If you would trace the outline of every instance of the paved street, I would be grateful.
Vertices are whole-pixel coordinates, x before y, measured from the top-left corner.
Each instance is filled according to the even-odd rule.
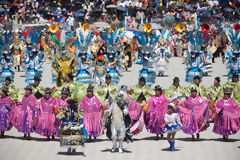
[[[214,134],[212,131],[213,124],[211,122],[211,127],[200,135],[201,140],[193,142],[191,140],[191,136],[187,135],[180,131],[176,134],[176,147],[177,151],[173,153],[165,149],[169,147],[169,145],[166,139],[156,141],[155,136],[149,133],[144,129],[142,133],[134,137],[134,143],[124,143],[124,147],[125,153],[122,154],[118,153],[111,153],[110,151],[112,144],[104,134],[95,141],[97,142],[86,143],[84,148],[80,147],[76,150],[78,151],[76,155],[66,155],[66,148],[60,148],[60,144],[57,140],[53,141],[45,141],[47,139],[36,134],[32,134],[32,140],[23,140],[23,134],[17,132],[15,128],[6,133],[6,139],[0,139],[0,160],[72,160],[77,159],[98,160],[102,159],[107,160],[148,160],[170,159],[185,160],[204,160],[202,159],[211,160],[240,160],[240,132],[233,136],[230,136],[229,142],[223,142],[220,135]],[[164,89],[168,88],[175,76],[179,76],[181,85],[185,86],[189,85],[184,81],[185,77],[185,65],[182,64],[182,59],[174,57],[170,59],[168,76],[162,77],[157,77],[156,83],[153,87],[158,84],[162,86]],[[227,79],[226,74],[225,65],[221,63],[221,59],[217,59],[213,66],[214,72],[209,75],[211,76],[204,77],[202,83],[207,87],[213,84],[214,77],[219,76],[221,77],[221,83],[225,83]],[[137,84],[138,78],[138,72],[141,66],[134,64],[130,71],[123,74],[120,84],[125,84],[129,86]],[[51,64],[45,61],[44,65],[43,82],[42,82],[45,87],[49,86],[49,87],[53,86],[51,83]],[[23,89],[26,85],[24,82],[24,72],[16,73],[15,81],[15,85],[19,88]]]

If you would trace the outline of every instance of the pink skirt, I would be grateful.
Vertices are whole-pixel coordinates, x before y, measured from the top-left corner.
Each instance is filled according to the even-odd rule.
[[[94,112],[90,113],[85,113],[83,117],[85,127],[88,133],[88,136],[96,137],[100,136],[103,132],[102,131],[102,113],[100,112]]]
[[[55,131],[55,127],[54,125],[55,119],[55,115],[50,113],[45,112],[41,112],[38,117],[38,124],[36,129],[35,132],[43,136],[50,136],[54,135]]]

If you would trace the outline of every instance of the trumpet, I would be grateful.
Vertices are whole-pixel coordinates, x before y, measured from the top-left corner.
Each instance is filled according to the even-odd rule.
[[[151,32],[152,30],[152,25],[149,23],[145,23],[147,24],[144,24],[143,28],[144,32]]]
[[[186,28],[184,24],[182,23],[178,23],[176,26],[176,30],[180,33],[182,33]]]
[[[49,31],[52,33],[56,33],[59,29],[58,25],[56,24],[51,24],[49,27]]]

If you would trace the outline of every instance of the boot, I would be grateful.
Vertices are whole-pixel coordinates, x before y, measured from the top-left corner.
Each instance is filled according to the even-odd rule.
[[[163,136],[165,135],[161,134],[161,138],[165,137]]]
[[[67,152],[70,153],[71,152],[71,148],[68,148]]]
[[[197,138],[199,141],[200,138],[200,134],[198,132],[197,134]]]
[[[156,134],[156,140],[159,140],[159,134]]]
[[[30,140],[30,133],[28,133],[27,140]]]
[[[123,141],[120,141],[119,144],[119,153],[123,153]]]
[[[116,151],[117,145],[117,141],[115,140],[113,140],[113,146],[111,151],[114,152]]]
[[[4,131],[1,131],[1,138],[4,138]]]
[[[18,72],[20,72],[20,66],[18,64]]]
[[[175,151],[175,147],[174,144],[175,146],[175,141],[171,141],[172,147],[171,146],[171,151]]]
[[[195,138],[193,134],[192,137],[192,141],[195,141]]]
[[[169,150],[171,150],[172,146],[172,142],[170,141],[167,142],[170,144]]]
[[[76,153],[76,149],[74,147],[72,150],[73,153]]]

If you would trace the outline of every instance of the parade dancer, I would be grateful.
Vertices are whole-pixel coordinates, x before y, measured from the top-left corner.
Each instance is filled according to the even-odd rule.
[[[224,90],[224,97],[219,101],[215,104],[215,107],[213,115],[214,119],[214,124],[213,131],[214,133],[222,135],[224,141],[228,141],[228,136],[231,135],[235,134],[239,131],[240,115],[240,108],[238,103],[231,98],[231,90],[228,88]]]
[[[105,78],[106,80],[107,81],[103,84],[97,87],[96,87],[94,91],[97,97],[99,98],[100,102],[102,102],[104,104],[108,102],[108,98],[109,96],[114,97],[115,97],[116,93],[117,93],[118,89],[117,85],[113,84],[111,79],[112,79],[110,75],[108,73]]]
[[[8,93],[11,98],[15,101],[21,101],[23,97],[23,94],[22,94],[20,89],[16,88],[16,87],[12,82],[12,81],[10,77],[7,77],[5,81],[5,85],[2,87],[7,87],[9,89],[9,93]]]
[[[143,26],[147,29],[143,32],[140,32],[139,35],[135,35],[140,45],[144,47],[142,49],[141,51],[143,55],[143,67],[139,72],[139,78],[142,77],[143,77],[146,79],[146,83],[150,86],[155,83],[155,81],[156,75],[155,70],[153,67],[154,62],[155,62],[154,58],[154,54],[153,45],[157,43],[160,37],[156,35],[156,32],[152,31],[151,26],[152,25],[148,23]]]
[[[167,133],[168,133],[167,138],[168,141],[170,145],[169,150],[174,151],[175,151],[175,138],[176,132],[182,128],[183,127],[181,123],[180,116],[175,112],[176,108],[174,104],[170,103],[168,106],[168,113],[165,114],[164,119],[166,124],[163,128],[163,131]]]
[[[79,31],[79,35],[78,40],[79,38],[79,44],[76,57],[76,70],[77,72],[75,77],[77,82],[81,82],[85,84],[92,82],[93,73],[92,72],[90,69],[92,62],[93,56],[90,52],[89,54],[89,48],[88,48],[94,35],[91,31],[88,23],[84,23],[82,27],[82,30]]]
[[[203,60],[204,52],[202,49],[202,45],[206,44],[208,42],[209,38],[204,39],[206,33],[205,32],[201,35],[199,31],[197,31],[194,38],[193,33],[193,32],[188,33],[186,34],[189,41],[190,41],[191,49],[190,51],[187,51],[188,57],[189,55],[186,71],[186,77],[185,81],[189,83],[192,83],[195,76],[199,76],[201,81],[204,74],[203,69],[203,67],[202,69],[204,63]]]
[[[11,122],[13,123],[14,127],[16,127],[18,131],[24,133],[24,138],[30,139],[30,133],[34,132],[35,128],[36,130],[37,122],[37,111],[39,108],[39,103],[35,97],[32,93],[32,88],[31,86],[27,86],[23,89],[25,89],[25,95],[22,100],[21,104],[16,104],[15,108],[12,109],[15,110],[17,109],[20,112],[15,112],[11,113],[12,115],[10,116],[12,120]]]
[[[167,112],[167,104],[171,103],[170,102],[170,100],[162,94],[162,88],[158,85],[156,86],[155,87],[155,96],[154,96],[145,104],[144,109],[145,113],[144,114],[144,120],[146,128],[149,133],[152,133],[157,135],[156,139],[158,140],[159,138],[159,133],[161,136],[162,139],[164,133],[162,129],[163,128],[165,124],[164,120],[164,116]]]
[[[14,81],[15,70],[13,69],[13,65],[14,65],[11,53],[9,49],[9,44],[10,46],[12,42],[11,40],[12,36],[10,32],[5,32],[4,35],[4,39],[1,35],[0,38],[0,84],[1,82],[3,86],[5,82],[5,80],[8,76],[9,77]]]
[[[40,83],[41,79],[39,77],[35,76],[34,77],[34,83],[32,87],[32,92],[37,99],[39,99],[43,97],[44,93],[44,88]]]
[[[207,129],[209,126],[208,120],[209,120],[209,101],[199,96],[197,96],[197,90],[193,88],[191,90],[191,95],[189,98],[184,101],[179,103],[178,108],[178,112],[181,118],[181,121],[183,125],[183,131],[184,133],[192,135],[192,139],[194,142],[195,138],[194,135],[196,134],[198,140],[200,137],[200,132],[201,132]]]
[[[68,105],[67,102],[69,99],[69,92],[68,88],[62,88],[61,93],[61,97],[58,99],[57,100],[54,111],[56,116],[57,115],[60,113],[60,108],[68,107],[66,106]],[[59,137],[59,127],[61,126],[62,122],[60,119],[55,118],[55,124],[54,122],[55,128],[55,133],[56,131],[55,136],[58,137]]]
[[[10,96],[8,94],[9,91],[7,87],[3,87],[1,90],[0,105],[0,124],[1,138],[4,138],[4,133],[12,128],[12,125],[9,119],[11,110],[12,108],[12,100]]]
[[[235,28],[236,24],[235,23],[234,27],[235,31],[232,29],[229,30],[228,37],[229,41],[231,41],[232,46],[232,50],[225,53],[225,56],[223,56],[223,64],[225,61],[225,57],[227,60],[227,65],[228,79],[231,79],[235,73],[239,75],[240,73],[240,33],[239,35],[240,29],[236,27]]]
[[[108,138],[113,141],[112,152],[115,152],[117,148],[117,142],[119,142],[119,147],[118,149],[119,153],[123,153],[123,140],[132,141],[131,137],[132,135],[130,132],[131,120],[128,109],[130,102],[130,100],[126,93],[127,87],[128,86],[121,86],[121,87],[117,94],[115,98],[110,97],[109,95],[109,103],[110,107],[109,109],[104,111],[104,114],[107,119],[106,125],[107,129],[107,133],[106,133]]]
[[[201,82],[201,78],[198,76],[196,76],[192,79],[194,79],[193,83],[186,88],[186,93],[185,91],[186,96],[190,96],[191,94],[191,89],[193,88],[197,90],[198,96],[202,97],[203,98],[208,99],[207,90],[204,85],[199,82]]]
[[[117,84],[119,83],[120,77],[120,72],[118,66],[118,55],[117,44],[119,43],[122,32],[121,30],[117,31],[116,27],[114,25],[110,27],[110,33],[108,34],[107,30],[104,35],[103,33],[102,35],[103,39],[106,43],[107,47],[106,48],[106,56],[105,58],[108,63],[107,67],[107,71],[108,73],[112,78],[112,83]]]
[[[62,122],[62,124],[60,130],[60,146],[63,147],[68,147],[68,153],[72,152],[75,153],[78,146],[83,146],[88,137],[88,134],[84,126],[83,117],[83,115],[85,111],[79,108],[78,109],[77,101],[73,99],[69,99],[68,101],[67,99],[67,106],[61,106],[59,109],[60,113],[58,115],[57,113],[57,118],[61,120]]]
[[[42,60],[41,60],[38,47],[40,38],[41,38],[41,34],[35,29],[31,29],[33,30],[30,30],[31,44],[31,50],[28,50],[27,53],[27,58],[25,63],[25,67],[26,77],[25,81],[27,84],[32,86],[34,83],[34,76],[42,77],[43,68],[42,67]]]
[[[86,111],[83,116],[84,123],[84,127],[85,126],[89,136],[89,140],[91,140],[91,137],[94,137],[95,139],[102,134],[102,115],[104,108],[104,107],[97,97],[94,94],[94,87],[90,85],[87,89],[87,94],[83,99],[79,105],[79,109],[80,108]]]
[[[186,92],[184,88],[184,86],[183,88],[180,84],[180,80],[179,77],[174,77],[173,82],[173,84],[165,91],[164,95],[167,97],[171,99],[177,98],[179,96],[185,96],[186,93],[184,92]]]
[[[51,95],[52,92],[50,88],[45,88],[44,93],[45,91],[45,94],[43,98],[41,98],[40,103],[40,109],[38,115],[38,124],[36,128],[35,132],[43,136],[46,136],[48,141],[50,140],[50,137],[51,135],[53,140],[54,139],[55,129],[55,125],[54,127],[55,121],[55,116],[54,111],[56,103],[56,99],[52,96]]]
[[[153,95],[154,97],[154,90],[152,89],[147,85],[144,77],[141,77],[139,80],[139,84],[136,85],[131,87],[130,88],[127,92],[129,95],[131,102],[129,106],[129,113],[132,119],[132,125],[130,129],[131,133],[135,135],[139,134],[142,130],[144,125],[144,116],[143,107],[142,107],[146,102],[150,100]]]
[[[100,56],[95,60],[94,78],[93,85],[94,86],[98,86],[105,83],[105,77],[107,73],[107,66],[106,61],[103,55]]]
[[[155,69],[157,70],[158,74],[158,76],[164,76],[164,74],[167,70],[167,65],[169,62],[169,58],[171,57],[171,53],[169,49],[168,50],[166,42],[170,39],[169,38],[172,32],[167,30],[165,32],[162,28],[162,30],[160,34],[159,47],[157,44],[156,48],[155,63]]]

